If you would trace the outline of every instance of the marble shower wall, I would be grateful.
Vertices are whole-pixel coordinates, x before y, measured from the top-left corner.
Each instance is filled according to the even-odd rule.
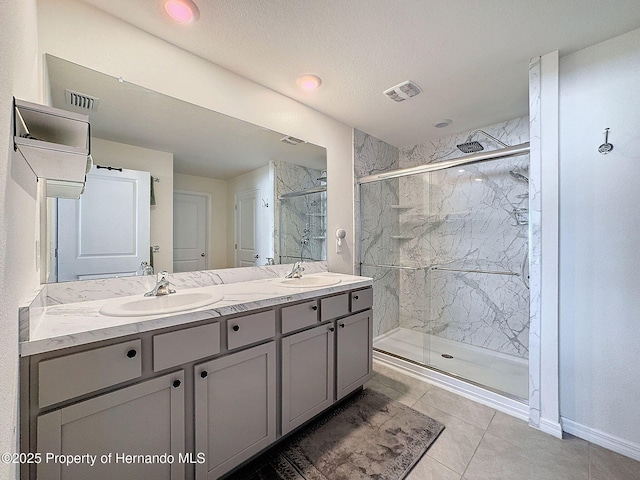
[[[374,338],[399,326],[399,271],[379,266],[396,264],[399,253],[397,244],[389,237],[388,233],[397,229],[398,221],[397,210],[391,207],[399,203],[399,180],[390,180],[363,185],[361,189],[356,186],[356,205],[355,220],[360,229],[357,234],[358,241],[355,259],[359,258],[362,265],[357,265],[355,269],[365,276],[373,278],[374,298]],[[354,167],[356,179],[364,176],[399,168],[399,149],[358,130],[354,130]],[[362,213],[362,222],[359,220]]]
[[[400,264],[412,267],[416,270],[401,270],[399,276],[400,326],[417,330],[524,358],[528,358],[529,316],[529,292],[520,274],[526,268],[528,184],[511,176],[511,170],[528,176],[529,155],[522,156],[485,162],[399,179],[398,238]],[[399,164],[401,168],[451,159],[464,155],[455,146],[466,141],[471,131],[400,150]],[[482,128],[489,134],[510,145],[523,143],[529,140],[528,118],[525,117]],[[487,151],[501,147],[480,133],[472,138],[481,142]],[[513,272],[519,275],[505,275],[460,272],[454,270],[480,270],[492,272]]]
[[[277,207],[275,211],[274,245],[276,262],[280,259],[280,263],[291,263],[300,260],[301,254],[305,261],[326,259],[326,192],[318,193],[279,200],[280,195],[322,185],[325,184],[317,179],[324,173],[320,170],[308,168],[282,161],[272,161],[271,165],[274,179],[274,195]]]

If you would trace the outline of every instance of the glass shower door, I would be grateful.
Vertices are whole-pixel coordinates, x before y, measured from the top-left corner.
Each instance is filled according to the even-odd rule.
[[[528,186],[512,173],[526,171],[529,159],[527,155],[497,162],[487,162],[362,184],[360,188],[361,216],[361,272],[374,278],[374,294],[377,299],[374,312],[374,348],[520,398],[527,398],[528,366],[529,293],[524,273],[527,257],[527,230],[526,213]]]

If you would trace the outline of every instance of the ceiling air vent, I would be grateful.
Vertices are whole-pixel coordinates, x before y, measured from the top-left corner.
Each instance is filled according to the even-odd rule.
[[[97,111],[99,100],[97,97],[95,97],[66,89],[65,94],[66,104],[82,109],[92,111]]]
[[[411,81],[405,81],[384,91],[384,95],[397,102],[400,102],[415,96],[422,92],[421,88],[417,85]]]
[[[280,139],[280,141],[284,143],[286,143],[290,145],[297,145],[302,143],[306,143],[305,141],[291,136],[286,136]]]

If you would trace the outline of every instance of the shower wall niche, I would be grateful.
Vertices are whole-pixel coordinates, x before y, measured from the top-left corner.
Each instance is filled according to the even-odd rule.
[[[528,154],[360,185],[360,252],[361,274],[374,277],[374,293],[383,310],[374,310],[374,346],[379,350],[439,369],[520,398],[527,398],[529,317],[529,293],[527,284],[528,218],[528,185],[526,181],[529,159]],[[397,168],[410,167],[464,156],[455,146],[465,142],[470,132],[399,150]],[[483,128],[489,133],[509,145],[528,142],[528,118],[520,119]],[[477,136],[487,151],[502,148],[490,140]],[[360,132],[356,136],[356,145],[377,143]],[[369,155],[369,166],[377,173]]]

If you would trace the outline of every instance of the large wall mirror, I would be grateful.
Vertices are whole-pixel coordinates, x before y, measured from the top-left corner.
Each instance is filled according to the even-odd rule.
[[[43,230],[47,247],[46,282],[52,282],[144,274],[143,262],[151,264],[156,271],[165,270],[176,272],[326,259],[326,149],[147,89],[53,56],[45,55],[51,106],[88,114],[91,127],[91,149],[94,165],[87,177],[86,188],[80,200],[47,198],[46,221]]]

